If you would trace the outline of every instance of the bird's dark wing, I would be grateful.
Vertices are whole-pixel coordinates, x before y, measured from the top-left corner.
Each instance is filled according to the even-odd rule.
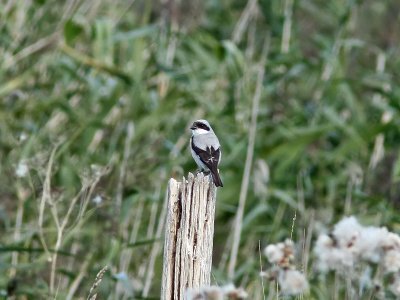
[[[220,148],[216,149],[212,146],[208,147],[204,150],[195,146],[192,138],[191,142],[191,146],[193,150],[200,159],[204,164],[210,170],[213,180],[214,183],[216,187],[223,187],[223,184],[218,171],[218,166],[220,158],[221,152],[220,153]]]
[[[220,157],[220,149],[214,149],[214,146],[208,147],[204,150],[199,148],[194,145],[193,138],[191,144],[193,151],[198,155],[200,159],[210,170],[211,171],[217,171]]]

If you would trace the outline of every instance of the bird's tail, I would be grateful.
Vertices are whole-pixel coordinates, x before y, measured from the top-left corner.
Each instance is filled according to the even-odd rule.
[[[216,168],[212,170],[211,169],[211,173],[213,180],[213,181],[216,187],[223,187],[223,184],[221,179],[219,175],[218,169]]]

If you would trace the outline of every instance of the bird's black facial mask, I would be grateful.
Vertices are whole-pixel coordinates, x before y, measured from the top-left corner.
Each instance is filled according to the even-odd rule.
[[[210,129],[206,124],[198,122],[195,122],[190,129],[193,130],[198,129],[202,129],[208,131],[210,131]]]

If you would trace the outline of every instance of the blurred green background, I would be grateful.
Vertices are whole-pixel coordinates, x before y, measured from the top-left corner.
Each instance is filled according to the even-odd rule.
[[[224,187],[218,190],[212,284],[231,282],[248,290],[250,299],[263,299],[259,266],[266,268],[266,259],[260,257],[259,248],[292,237],[300,246],[300,258],[305,256],[307,241],[345,215],[355,214],[364,224],[384,225],[394,232],[400,232],[400,161],[399,157],[400,133],[400,1],[348,0],[241,0],[87,1],[7,0],[0,4],[0,296],[15,295],[19,299],[86,299],[98,271],[105,266],[109,267],[97,289],[99,299],[157,299],[160,295],[164,196],[169,178],[180,179],[197,168],[188,149],[190,123],[203,117],[209,120],[220,139],[224,153],[220,167]],[[246,199],[238,258],[234,274],[228,274],[234,220],[241,190]],[[331,282],[315,284],[311,276],[310,299],[329,299]],[[251,153],[250,176],[243,179],[247,156]],[[299,266],[312,270],[312,258],[306,265],[299,259]],[[265,296],[275,287],[265,281]],[[254,148],[250,137],[253,128],[255,132]],[[243,191],[247,178],[250,186]]]

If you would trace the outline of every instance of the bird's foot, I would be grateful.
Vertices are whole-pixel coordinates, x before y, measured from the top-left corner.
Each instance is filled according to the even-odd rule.
[[[195,174],[196,176],[200,173],[203,173],[204,175],[208,175],[212,172],[203,170],[198,169],[198,171],[197,169]]]

